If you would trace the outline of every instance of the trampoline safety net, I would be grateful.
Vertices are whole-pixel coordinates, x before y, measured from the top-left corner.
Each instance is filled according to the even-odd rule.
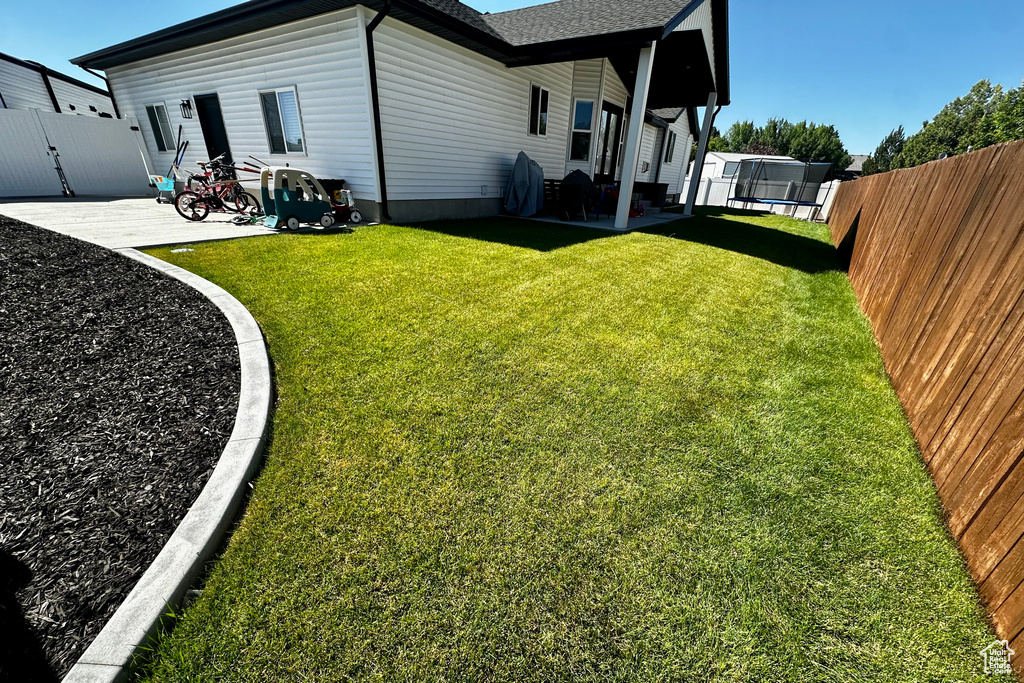
[[[741,160],[735,179],[734,199],[752,202],[772,202],[816,205],[818,193],[831,167],[830,163],[808,163],[792,161],[780,161],[760,159]]]

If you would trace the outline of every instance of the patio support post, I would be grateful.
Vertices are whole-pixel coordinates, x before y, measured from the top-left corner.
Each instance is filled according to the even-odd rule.
[[[615,229],[624,230],[628,227],[629,212],[633,188],[639,160],[641,139],[646,111],[646,107],[656,43],[652,43],[649,47],[644,47],[640,51],[631,111],[629,128],[627,134],[625,156],[614,225]]]
[[[684,213],[687,216],[692,216],[698,190],[701,182],[703,167],[706,156],[709,139],[716,111],[718,93],[714,91],[710,93],[701,132],[689,185]]]

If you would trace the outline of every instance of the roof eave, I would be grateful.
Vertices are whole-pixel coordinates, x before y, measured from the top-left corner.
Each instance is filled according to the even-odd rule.
[[[69,60],[72,64],[91,68],[104,69],[137,60],[133,58],[121,59],[126,55],[144,48],[151,47],[157,42],[164,42],[177,38],[182,38],[202,32],[207,32],[239,22],[243,19],[252,20],[282,10],[306,4],[306,0],[249,0],[249,1],[120,43]],[[309,14],[311,16],[361,4],[376,10],[384,5],[380,0],[340,0],[332,4],[337,6]],[[306,18],[298,15],[296,19]]]
[[[731,102],[731,87],[729,47],[729,23],[728,0],[704,0],[712,2],[712,26],[715,48],[713,58],[715,60],[716,84],[718,95],[717,106],[728,106]],[[719,45],[725,45],[725,49],[719,49]]]

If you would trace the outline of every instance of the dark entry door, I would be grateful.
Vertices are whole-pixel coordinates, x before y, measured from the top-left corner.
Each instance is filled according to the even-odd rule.
[[[608,102],[603,102],[600,121],[599,140],[599,150],[594,181],[599,184],[607,184],[614,183],[617,164],[619,155],[619,146],[621,138],[621,130],[624,109]]]
[[[234,162],[230,151],[228,139],[217,94],[194,95],[197,114],[201,126],[210,160],[225,153],[224,161],[229,164]]]

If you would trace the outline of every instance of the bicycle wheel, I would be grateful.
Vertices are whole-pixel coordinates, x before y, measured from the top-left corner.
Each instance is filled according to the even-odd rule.
[[[209,208],[201,196],[193,191],[187,190],[178,194],[175,198],[174,203],[176,211],[183,217],[191,221],[201,221],[206,218],[209,213]]]
[[[234,204],[237,211],[242,214],[247,215],[257,215],[261,210],[260,204],[256,197],[250,193],[246,192],[239,192],[234,198]]]

